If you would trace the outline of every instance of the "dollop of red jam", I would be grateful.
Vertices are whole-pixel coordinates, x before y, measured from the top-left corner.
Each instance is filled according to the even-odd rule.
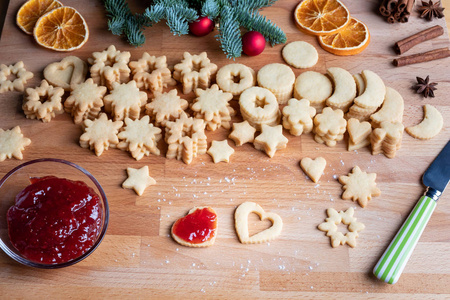
[[[215,212],[211,209],[206,207],[206,208],[197,209],[193,213],[189,214],[184,217],[177,220],[173,226],[172,230],[175,235],[189,243],[195,244],[199,244],[207,241],[214,237],[216,231],[217,225],[217,216]]]
[[[7,213],[9,236],[12,243],[23,256],[32,261],[47,264],[54,264],[67,262],[80,256],[92,247],[100,231],[102,220],[102,205],[99,197],[94,190],[81,181],[76,181],[50,176],[39,178],[32,178],[30,184],[15,197],[15,205],[10,208]]]

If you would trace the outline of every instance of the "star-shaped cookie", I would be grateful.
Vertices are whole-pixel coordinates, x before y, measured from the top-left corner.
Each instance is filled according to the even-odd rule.
[[[348,176],[340,176],[339,181],[343,186],[344,192],[341,199],[348,200],[358,201],[359,205],[364,208],[368,203],[369,199],[370,201],[373,196],[379,196],[381,193],[380,189],[376,187],[376,173],[370,173],[362,172],[358,166],[355,166],[352,171]]]
[[[120,142],[117,135],[120,128],[122,127],[123,123],[122,121],[115,121],[109,120],[105,113],[101,113],[98,119],[92,120],[88,119],[84,121],[84,133],[80,137],[79,143],[81,147],[90,149],[95,151],[95,155],[100,156],[103,152],[103,151],[108,149],[109,146],[114,147]]]
[[[24,150],[25,146],[28,146],[31,142],[30,138],[25,138],[21,132],[20,126],[17,126],[12,129],[4,131],[4,130],[0,128],[0,162],[6,160],[4,159],[13,157],[20,160],[23,159],[22,151]]]
[[[283,129],[282,125],[272,126],[267,125],[263,124],[262,126],[262,130],[261,134],[256,137],[254,141],[254,145],[257,150],[264,150],[268,156],[272,158],[277,150],[283,149],[287,147],[288,140],[282,133]]]
[[[250,125],[248,121],[242,121],[244,122],[237,123],[233,123],[232,127],[233,129],[229,136],[228,137],[234,141],[236,145],[236,146],[240,146],[246,143],[254,141],[254,137],[256,130],[253,126]]]
[[[153,178],[149,176],[149,169],[147,165],[139,169],[136,169],[129,167],[127,169],[128,178],[122,183],[122,188],[133,189],[140,197],[144,191],[148,186],[156,184],[156,182]]]
[[[127,117],[133,119],[138,119],[140,114],[141,110],[147,102],[148,96],[146,92],[142,92],[138,89],[135,81],[132,80],[127,83],[120,84],[116,82],[112,82],[112,89],[110,94],[104,97],[104,105],[105,111],[111,114],[115,121],[122,120]]]
[[[165,126],[168,121],[174,121],[179,118],[182,113],[188,106],[188,102],[184,99],[180,98],[177,94],[177,89],[173,89],[166,93],[154,92],[154,99],[149,103],[145,106],[146,112],[154,121],[156,126]]]
[[[213,159],[214,163],[217,163],[222,161],[228,163],[229,161],[230,156],[235,152],[233,148],[229,145],[227,140],[218,141],[214,140],[211,145],[207,152]]]

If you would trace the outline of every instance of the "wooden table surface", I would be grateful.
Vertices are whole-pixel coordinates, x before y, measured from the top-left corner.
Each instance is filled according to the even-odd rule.
[[[438,24],[446,26],[443,19],[428,22],[413,15],[407,24],[388,24],[376,12],[378,1],[357,1],[343,0],[353,15],[367,23],[371,32],[371,44],[362,54],[350,57],[338,57],[323,51],[315,39],[299,32],[292,21],[292,12],[298,1],[281,0],[263,12],[286,32],[289,41],[302,40],[312,43],[319,51],[319,63],[311,69],[323,73],[331,66],[343,67],[353,73],[368,69],[377,72],[389,86],[396,88],[405,99],[404,126],[410,126],[421,121],[423,104],[436,105],[444,117],[444,128],[435,138],[425,141],[415,139],[405,133],[401,148],[393,160],[382,155],[372,156],[368,148],[353,152],[346,151],[345,141],[332,148],[315,143],[311,134],[295,137],[285,132],[289,140],[287,149],[278,151],[272,159],[249,144],[236,148],[230,163],[214,164],[208,154],[199,156],[189,165],[154,154],[137,162],[126,152],[111,148],[99,157],[78,145],[81,128],[66,114],[59,115],[49,123],[26,119],[21,109],[22,92],[0,93],[0,128],[7,129],[20,125],[24,134],[33,141],[24,152],[24,161],[10,159],[0,163],[0,177],[22,162],[45,157],[61,158],[80,164],[97,178],[106,192],[110,207],[110,223],[105,239],[96,251],[82,262],[67,268],[55,270],[41,270],[22,266],[0,251],[0,298],[91,298],[102,297],[125,298],[261,298],[418,298],[450,298],[450,192],[444,193],[399,282],[394,285],[383,284],[371,274],[375,264],[423,192],[421,175],[450,138],[450,79],[450,59],[397,68],[390,63],[396,56],[392,48],[394,42],[425,28]],[[144,51],[157,55],[166,55],[170,66],[179,62],[184,51],[195,53],[206,51],[213,62],[220,67],[230,63],[221,52],[214,33],[202,38],[190,36],[174,37],[163,23],[146,30],[147,43],[142,47],[134,48],[107,30],[105,11],[100,1],[63,0],[63,4],[75,7],[85,18],[90,28],[90,39],[84,47],[70,54],[86,59],[95,51],[100,51],[113,43],[120,50],[130,51],[132,60],[138,59]],[[23,59],[27,68],[35,74],[28,87],[37,85],[43,77],[42,71],[47,64],[60,60],[69,54],[45,50],[37,45],[15,25],[15,14],[23,1],[11,0],[0,44],[0,63],[10,64]],[[239,244],[234,228],[233,214],[237,205],[245,201],[253,201],[282,217],[284,225],[281,235],[273,242],[257,245]],[[169,235],[171,225],[191,208],[200,205],[212,206],[219,214],[218,235],[214,246],[202,249],[186,248],[175,243]],[[331,248],[329,238],[316,228],[325,218],[329,206],[339,210],[355,207],[355,216],[367,226],[357,240],[356,249],[345,246]],[[342,188],[336,178],[347,173],[356,165],[369,172],[377,172],[377,185],[383,193],[363,209],[353,202],[341,199]],[[157,184],[149,187],[140,198],[133,191],[121,188],[128,167],[139,168],[147,164]],[[327,161],[326,171],[317,185],[308,180],[299,167],[300,158],[323,156]],[[255,57],[243,57],[235,60],[257,70],[268,63],[281,62],[281,45],[274,47],[267,46],[263,54]],[[423,98],[412,89],[416,76],[427,77],[439,83],[435,98]],[[411,54],[450,46],[447,28],[445,35],[413,48]],[[207,132],[208,142],[225,139],[229,132],[221,129],[215,132]],[[444,0],[445,13],[450,14],[450,0]],[[160,142],[161,151],[165,154],[165,146]],[[296,76],[303,71],[294,69]]]

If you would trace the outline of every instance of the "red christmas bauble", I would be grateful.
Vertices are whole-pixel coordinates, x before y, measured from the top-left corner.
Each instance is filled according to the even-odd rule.
[[[201,17],[196,20],[197,21],[192,22],[189,24],[189,28],[190,32],[196,36],[204,36],[208,34],[213,30],[215,25],[214,22],[207,17],[205,16],[206,17]]]
[[[242,40],[243,47],[243,51],[246,55],[253,56],[260,55],[258,54],[262,53],[265,47],[266,42],[264,37],[260,32],[254,31],[249,31],[243,35]]]

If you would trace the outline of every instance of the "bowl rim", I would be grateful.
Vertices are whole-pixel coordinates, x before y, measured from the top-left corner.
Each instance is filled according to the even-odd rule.
[[[103,201],[104,212],[104,222],[102,230],[99,234],[98,238],[88,251],[76,258],[66,262],[57,264],[45,264],[31,261],[15,253],[0,239],[0,248],[10,257],[16,261],[24,265],[44,269],[54,269],[61,268],[73,265],[83,260],[95,251],[95,250],[100,244],[105,236],[109,221],[109,207],[106,195],[102,187],[96,178],[88,171],[79,165],[63,159],[53,158],[39,158],[41,159],[36,159],[25,162],[15,167],[3,176],[0,180],[0,189],[6,181],[6,180],[19,170],[29,165],[37,163],[48,162],[61,163],[74,168],[85,174],[94,184],[97,188]]]

